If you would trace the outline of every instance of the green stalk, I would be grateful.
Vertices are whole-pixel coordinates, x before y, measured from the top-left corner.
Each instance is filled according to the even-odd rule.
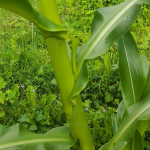
[[[85,115],[85,114],[82,103],[81,96],[79,95],[76,96],[76,101],[77,105],[74,105],[73,108],[72,113],[73,111],[72,116],[71,126],[73,130],[74,132],[75,130],[76,135],[79,139],[80,145],[81,150],[95,150],[95,147],[94,147],[91,135],[87,122]]]
[[[57,82],[60,94],[61,99],[63,104],[64,112],[66,113],[67,117],[71,117],[71,114],[72,104],[70,100],[72,90],[74,86],[74,77],[72,72],[72,68],[68,54],[67,45],[66,41],[55,38],[48,37],[50,38],[45,38],[48,49],[48,50],[51,60],[52,65],[54,70],[55,77]],[[37,0],[38,8],[40,13],[41,13],[46,17],[52,21],[60,25],[61,25],[61,23],[58,10],[57,5],[55,0]]]
[[[54,38],[47,38],[46,41],[46,45],[47,43],[48,50],[51,60],[51,61],[54,71],[55,76],[59,90],[61,99],[63,106],[65,114],[66,112],[67,118],[70,118],[71,116],[72,107],[72,103],[70,99],[73,87],[74,87],[74,76],[73,76],[71,63],[68,54],[67,47],[67,43],[63,40],[58,39]]]
[[[95,149],[93,143],[90,132],[87,122],[85,118],[85,115],[80,95],[79,95],[75,98],[76,104],[77,105],[73,105],[73,104],[71,101],[71,95],[74,85],[74,76],[72,70],[71,62],[69,59],[67,48],[67,46],[66,41],[53,38],[47,38],[46,41],[46,43],[48,47],[48,51],[50,55],[52,66],[53,64],[54,72],[58,86],[65,114],[67,115],[67,118],[70,125],[70,129],[74,139],[79,139],[82,150],[93,150]]]
[[[51,60],[52,65],[54,70],[55,77],[57,82],[64,111],[67,117],[70,127],[71,133],[74,139],[79,139],[80,146],[81,146],[80,149],[85,150],[93,150],[95,149],[93,143],[90,132],[85,116],[80,95],[76,96],[75,98],[76,104],[73,104],[71,100],[71,96],[75,81],[74,76],[71,60],[70,60],[68,52],[68,46],[66,41],[60,39],[49,37],[50,38],[45,38]],[[38,8],[39,6],[39,11],[46,17],[52,21],[60,25],[61,25],[61,23],[58,11],[57,5],[55,0],[37,0]],[[77,150],[79,147],[77,146],[76,146]]]

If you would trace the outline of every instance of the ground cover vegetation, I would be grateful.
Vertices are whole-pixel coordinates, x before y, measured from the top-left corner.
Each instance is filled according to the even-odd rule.
[[[51,60],[48,54],[45,42],[37,28],[30,22],[4,9],[0,9],[0,87],[0,123],[5,129],[16,123],[20,123],[29,130],[38,133],[45,133],[51,128],[64,125],[68,126],[66,117],[62,109],[62,105],[51,63]],[[89,76],[89,81],[87,87],[80,93],[83,100],[83,105],[85,109],[86,115],[96,149],[100,148],[105,143],[109,141],[113,134],[113,124],[112,119],[115,114],[117,114],[117,108],[122,99],[120,79],[118,71],[118,53],[114,44],[108,52],[92,60],[87,61]],[[124,1],[122,0],[64,0],[58,0],[58,4],[60,12],[60,15],[63,25],[69,29],[69,45],[71,49],[73,46],[72,40],[77,39],[78,46],[84,43],[87,42],[91,34],[91,26],[93,17],[96,10],[101,7],[116,5]],[[130,29],[131,32],[136,41],[141,54],[144,54],[150,63],[150,53],[149,49],[150,41],[150,16],[149,5],[142,5],[142,10],[137,19]],[[150,126],[149,121],[143,138],[145,149],[150,149],[150,131],[149,133]],[[30,2],[36,7],[34,1]]]

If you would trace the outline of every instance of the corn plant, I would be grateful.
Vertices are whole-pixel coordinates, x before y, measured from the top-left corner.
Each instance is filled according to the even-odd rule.
[[[128,0],[118,5],[99,9],[95,13],[92,25],[91,37],[87,43],[79,47],[76,39],[74,37],[72,49],[70,51],[67,41],[69,30],[66,28],[62,27],[56,2],[55,0],[36,0],[38,8],[38,10],[34,9],[28,0],[0,0],[0,7],[7,9],[27,19],[35,25],[36,25],[42,34],[45,40],[51,60],[61,99],[63,105],[63,109],[66,115],[69,127],[61,127],[55,128],[42,135],[29,132],[29,131],[18,124],[12,126],[5,131],[1,125],[0,128],[0,149],[5,150],[29,149],[36,150],[64,150],[73,147],[77,150],[94,150],[95,148],[93,144],[89,128],[86,121],[80,93],[85,87],[88,81],[88,74],[85,62],[86,60],[94,58],[108,51],[115,41],[119,54],[119,69],[121,80],[123,97],[123,101],[119,105],[117,116],[114,119],[114,135],[110,141],[100,148],[100,150],[119,150],[121,149],[126,150],[137,149],[141,150],[144,149],[142,141],[142,136],[146,128],[147,120],[150,119],[149,112],[150,114],[150,95],[149,91],[150,87],[150,74],[148,61],[145,56],[140,56],[135,42],[130,32],[128,31],[131,26],[137,17],[143,3],[150,4],[150,0]]]

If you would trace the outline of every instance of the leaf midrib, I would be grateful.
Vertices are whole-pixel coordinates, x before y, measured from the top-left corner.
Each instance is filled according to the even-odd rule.
[[[15,142],[11,142],[4,144],[0,144],[0,149],[3,148],[15,146],[20,145],[26,144],[37,143],[51,142],[66,141],[73,141],[69,138],[39,138],[41,139],[37,138],[39,139],[32,139],[19,141]]]
[[[112,150],[111,149],[113,146],[113,142],[114,144],[117,140],[118,142],[118,140],[126,130],[140,115],[150,107],[150,106],[149,102],[148,105],[146,105],[147,103],[143,106],[145,106],[143,110],[141,107],[141,111],[139,111],[135,116],[134,115],[132,119],[131,117],[131,119],[119,133],[117,137],[112,141],[110,146],[108,150]]]
[[[131,71],[129,63],[128,56],[125,44],[123,36],[122,35],[122,39],[124,48],[127,61],[129,72],[130,79],[132,90],[133,95],[134,103],[136,103],[135,96],[135,94],[133,82],[132,78]]]
[[[86,54],[86,58],[88,55],[89,53],[90,55],[90,53],[101,39],[102,39],[105,34],[106,33],[108,33],[106,32],[110,30],[110,29],[121,16],[134,4],[137,0],[132,0],[134,1],[130,1],[120,12],[121,13],[116,13],[118,14],[114,16],[105,27],[104,27],[102,32],[99,31],[98,33],[99,33],[93,41],[96,41],[91,43],[94,43],[90,45],[92,46],[87,45],[86,49],[88,46],[89,48],[89,49]]]

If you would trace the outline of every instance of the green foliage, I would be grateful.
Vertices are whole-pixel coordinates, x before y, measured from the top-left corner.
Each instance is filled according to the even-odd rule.
[[[52,150],[56,150],[54,149],[60,150],[68,148],[73,145],[76,141],[72,139],[68,128],[66,127],[59,127],[51,130],[44,134],[37,134],[30,132],[25,128],[18,124],[12,126],[11,127],[4,131],[0,125],[0,131],[3,130],[0,133],[1,137],[0,138],[0,149],[8,150],[9,149],[22,149],[26,150],[31,149],[43,149],[48,150],[49,148]],[[31,143],[32,140],[32,145]],[[12,145],[13,142],[13,147]],[[23,135],[25,136],[22,136]]]
[[[147,83],[148,86],[149,84],[149,78],[148,74],[149,70],[149,65],[147,61],[146,57],[144,57],[140,56],[132,35],[128,32],[123,36],[116,42],[118,51],[119,51],[119,69],[121,80],[122,85],[123,101],[125,105],[124,110],[125,110],[126,107],[126,111],[122,112],[124,111],[119,111],[120,117],[114,118],[114,124],[115,128],[116,128],[115,132],[116,132],[111,140],[100,149],[110,149],[114,148],[119,150],[120,149],[136,149],[138,148],[134,147],[134,143],[138,141],[138,145],[140,149],[143,149],[142,138],[144,130],[146,130],[146,126],[145,125],[147,121],[144,121],[150,118],[146,115],[149,110],[148,108],[149,106],[144,110],[143,108],[138,106],[142,104],[144,107],[149,104],[144,104],[147,98],[147,103],[149,98],[148,92],[149,88],[145,88]],[[129,121],[125,120],[131,118],[127,115],[131,115],[131,112],[135,112],[137,108],[138,107],[142,109],[141,113],[138,109],[138,115],[132,115],[135,117],[132,119],[128,122]],[[138,124],[138,123],[137,120],[144,120]],[[138,125],[138,131],[136,131],[136,126]],[[140,86],[141,88],[140,90],[139,85],[140,81],[141,82]],[[135,135],[133,137],[133,135],[135,131]],[[138,98],[136,96],[139,94]],[[138,101],[142,101],[140,102],[138,104]],[[124,65],[124,69],[122,69],[123,67]],[[134,70],[136,67],[136,71]],[[136,65],[137,63],[137,66],[133,66]],[[138,73],[138,75],[135,74]],[[116,120],[117,123],[115,123]],[[143,131],[141,129],[142,127]],[[124,53],[126,54],[121,54]],[[134,64],[133,62],[134,59]],[[118,141],[120,142],[115,142]],[[128,143],[127,145],[125,144]]]
[[[65,1],[61,0],[57,0],[60,12],[60,16],[64,26],[65,26],[70,29],[69,37],[69,41],[71,48],[72,46],[72,41],[74,36],[78,37],[79,45],[81,45],[86,42],[87,42],[90,37],[91,33],[91,27],[93,18],[96,11],[98,9],[102,7],[110,6],[119,4],[125,0],[109,0],[105,1],[99,0],[85,0],[87,1],[79,0],[75,0],[77,1],[71,0],[67,0]]]
[[[5,91],[5,90],[1,91],[1,102],[0,106],[1,106],[0,120],[1,124],[7,126],[5,127],[10,127],[9,122],[13,122],[10,124],[14,124],[16,122],[20,123],[25,127],[32,131],[40,133],[44,133],[48,131],[50,129],[54,127],[62,125],[66,122],[66,118],[63,113],[62,110],[62,103],[59,101],[57,96],[51,93],[49,95],[43,94],[40,100],[37,96],[36,90],[32,86],[28,85],[26,91],[24,86],[20,86],[20,88],[16,83],[13,88]]]
[[[82,81],[84,76],[85,76],[85,71],[83,72],[81,68],[83,64],[83,62],[87,59],[91,59],[104,53],[107,52],[114,42],[116,40],[129,29],[129,28],[133,23],[137,16],[140,10],[140,4],[136,1],[127,1],[123,3],[109,8],[110,9],[105,8],[99,9],[95,14],[92,24],[91,32],[91,36],[88,42],[81,46],[77,49],[76,73],[75,74],[77,77],[77,81],[75,85],[72,96],[73,95],[74,96],[80,92],[81,92],[80,83],[78,86],[78,84],[81,80],[82,82],[82,88],[86,87],[87,81],[87,77],[85,77],[85,81],[85,82]],[[136,13],[133,12],[136,11]]]
[[[114,45],[110,48],[114,41],[121,35],[126,32],[133,22],[136,17],[136,13],[129,13],[132,9],[124,13],[124,17],[128,23],[123,30],[124,21],[121,25],[121,29],[120,35],[114,34],[115,30],[109,31],[112,36],[109,36],[100,41],[98,47],[93,52],[89,45],[97,39],[96,34],[101,33],[94,29],[102,23],[104,30],[110,17],[113,18],[113,13],[118,11],[117,8],[123,8],[122,4],[109,9],[105,8],[101,9],[97,12],[95,11],[100,7],[116,5],[124,1],[109,0],[105,1],[99,0],[88,0],[84,1],[78,0],[68,0],[64,1],[58,0],[61,18],[64,26],[70,28],[69,44],[72,49],[72,69],[76,79],[79,73],[86,75],[77,80],[80,90],[77,89],[75,93],[82,90],[83,104],[88,122],[92,135],[96,149],[97,149],[110,140],[110,145],[106,144],[102,149],[108,149],[111,147],[122,147],[125,143],[129,142],[128,146],[132,145],[133,140],[139,143],[144,136],[147,141],[144,146],[149,148],[148,138],[149,134],[148,130],[144,135],[148,123],[144,121],[139,122],[138,129],[133,137],[133,125],[137,125],[137,120],[140,120],[142,112],[139,106],[145,108],[145,106],[149,107],[148,102],[148,97],[144,98],[144,102],[134,105],[130,99],[136,92],[137,98],[137,102],[141,100],[141,96],[145,87],[147,75],[147,70],[148,62],[145,61],[145,56],[141,56],[137,54],[130,53],[131,59],[136,55],[136,65],[139,63],[138,67],[144,69],[140,73],[136,71],[137,67],[129,63],[129,67],[125,61],[119,63],[119,69],[121,77],[121,85],[118,70],[118,54]],[[0,10],[2,18],[0,31],[1,35],[0,68],[0,123],[3,127],[0,126],[0,134],[6,128],[18,122],[33,132],[40,133],[45,133],[51,128],[65,124],[67,127],[66,118],[62,110],[62,104],[60,100],[60,95],[58,93],[57,84],[60,88],[60,84],[57,77],[55,80],[51,63],[56,62],[56,66],[63,63],[59,60],[55,61],[53,57],[49,57],[44,41],[41,37],[41,33],[34,27],[32,32],[31,23],[21,18],[11,14],[4,10]],[[149,17],[149,5],[142,5],[142,10],[136,21],[131,28],[132,33],[139,46],[141,54],[145,54],[149,61],[149,44],[150,40]],[[67,35],[67,30],[46,19],[35,11],[33,15],[28,4],[30,20],[34,17],[38,26],[46,38],[49,36],[66,39]],[[126,67],[126,74],[130,68],[134,77],[128,81],[129,76],[124,80],[125,73],[120,71],[124,63]],[[137,87],[137,80],[142,86],[142,90],[138,90],[132,91],[131,85]],[[78,101],[74,97],[72,106],[74,113],[78,112],[76,108]],[[123,107],[122,102],[119,104],[122,98],[121,91],[122,86],[123,98],[127,111]],[[109,51],[105,54],[99,56],[99,47],[103,47],[101,51]],[[135,120],[134,115],[127,114],[133,110],[139,115]],[[78,49],[77,53],[79,57],[76,59],[76,49],[77,45],[81,45],[87,43]],[[81,65],[86,58],[90,58],[97,56],[99,57],[85,62]],[[115,137],[120,138],[118,143],[111,137],[116,133]],[[117,131],[118,130],[122,132],[123,129],[126,130],[121,137]],[[127,121],[132,122],[129,126],[130,130],[125,126]],[[139,3],[144,2],[150,4],[148,0],[138,0]],[[140,5],[134,1],[133,9]],[[99,21],[102,16],[107,19],[103,22]],[[132,137],[130,141],[126,137],[126,133]],[[84,51],[80,56],[79,52],[80,48]],[[31,0],[33,6],[36,9],[35,2]],[[21,8],[17,9],[21,12],[22,4],[18,3]],[[89,82],[88,82],[87,70],[89,71]],[[147,83],[147,88],[145,94],[150,87]],[[0,4],[7,3],[1,0]],[[94,22],[91,22],[95,13]],[[92,35],[90,39],[91,29],[92,24]],[[61,87],[66,90],[65,84]],[[129,5],[130,1],[123,3]],[[51,31],[56,31],[55,36]],[[87,57],[83,54],[88,52]],[[120,58],[124,55],[119,53]],[[11,6],[14,10],[15,5]],[[78,137],[80,140],[85,138]],[[22,3],[27,4],[25,0]],[[118,29],[118,23],[115,29]],[[76,67],[76,60],[78,65],[76,69]],[[60,77],[63,79],[63,73]],[[132,106],[127,108],[128,104]],[[22,14],[27,18],[25,13]],[[56,32],[61,29],[60,33]],[[135,83],[132,85],[131,80]],[[46,31],[50,31],[47,35]],[[87,65],[87,69],[83,66]],[[69,81],[69,77],[65,77]],[[124,86],[128,83],[128,87]],[[104,10],[108,13],[103,13]],[[55,45],[55,42],[50,45]],[[7,8],[5,4],[3,7]],[[80,135],[84,137],[81,132]],[[84,88],[87,83],[87,87]],[[123,115],[125,111],[125,117]],[[146,115],[144,117],[148,119]],[[123,122],[121,122],[123,116]],[[63,80],[64,83],[67,81]],[[121,125],[122,129],[119,128]],[[79,131],[77,136],[79,136]],[[10,0],[6,1],[11,2]]]
[[[54,93],[58,93],[56,85],[51,84],[51,82],[54,78],[53,71],[52,67],[50,63],[50,59],[46,51],[43,47],[37,45],[35,48],[35,45],[37,42],[30,46],[27,46],[23,45],[23,47],[19,46],[19,41],[17,45],[17,46],[20,51],[20,53],[17,61],[16,59],[14,63],[14,56],[16,56],[17,52],[13,53],[12,54],[12,50],[11,45],[4,47],[2,51],[2,55],[0,56],[1,64],[0,72],[5,81],[7,81],[7,84],[5,89],[7,89],[14,86],[14,84],[17,84],[24,85],[26,88],[28,84],[31,84],[37,88],[36,91],[38,92],[38,96],[40,97],[44,94],[46,93],[48,94],[50,90]],[[27,49],[32,48],[29,50]]]
[[[86,116],[88,120],[88,122],[92,135],[93,141],[94,139],[94,144],[96,147],[96,149],[103,145],[104,143],[108,142],[111,137],[112,137],[112,133],[111,128],[112,126],[111,115],[116,113],[116,109],[109,107],[105,106],[98,106],[98,108],[97,109],[93,109],[92,106],[92,102],[89,101],[91,100],[86,100],[84,104],[83,105],[87,108],[88,106],[88,110],[84,110],[86,111]]]

